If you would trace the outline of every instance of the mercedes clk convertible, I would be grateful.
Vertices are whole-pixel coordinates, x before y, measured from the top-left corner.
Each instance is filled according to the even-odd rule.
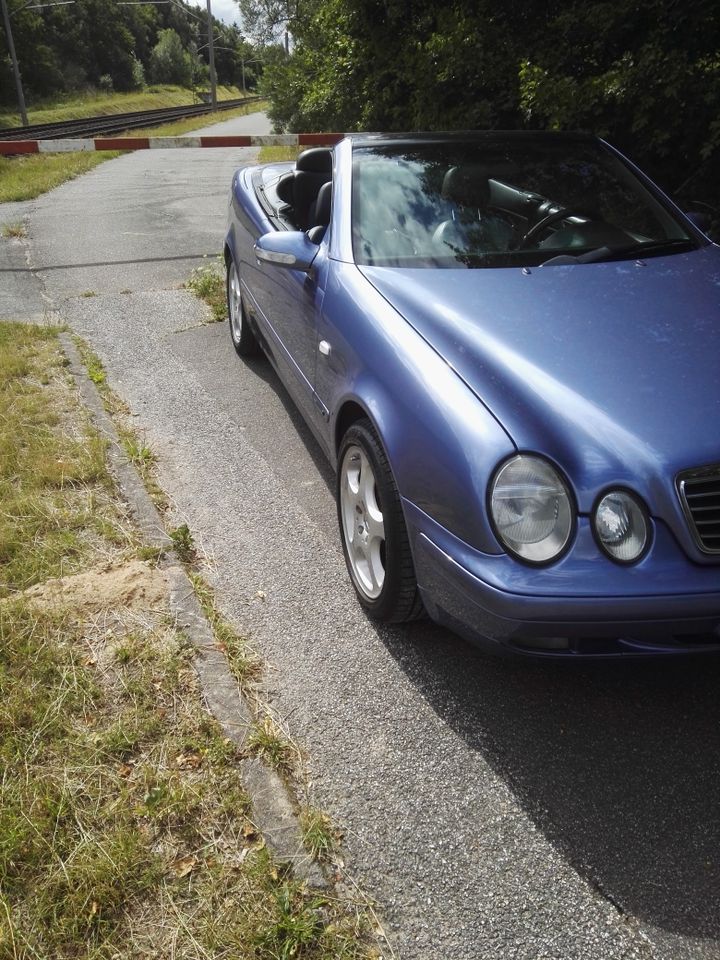
[[[241,357],[264,351],[336,471],[339,529],[351,582],[369,617],[391,623],[426,615],[478,644],[497,650],[552,657],[670,655],[720,651],[720,249],[705,236],[699,214],[683,212],[616,149],[595,137],[565,134],[488,132],[458,134],[348,135],[331,148],[308,148],[295,162],[243,168],[233,176],[225,252],[231,342]]]

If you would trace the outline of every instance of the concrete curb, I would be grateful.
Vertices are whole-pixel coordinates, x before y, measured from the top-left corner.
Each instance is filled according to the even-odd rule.
[[[125,455],[114,423],[105,410],[96,387],[88,376],[75,344],[69,334],[61,332],[60,341],[81,396],[101,435],[107,440],[111,469],[141,531],[148,544],[163,549],[173,560],[165,569],[170,583],[170,609],[178,628],[186,634],[196,650],[194,664],[206,705],[226,734],[240,750],[244,748],[248,731],[254,720],[253,714],[230,671],[225,656],[217,646],[212,628],[204,614],[187,573],[178,561],[157,510],[137,472]],[[275,772],[257,759],[245,759],[240,764],[242,780],[251,799],[254,823],[265,839],[267,846],[279,860],[291,863],[297,877],[318,888],[327,888],[329,884],[319,865],[312,861],[302,842],[302,833],[293,802],[284,783]]]

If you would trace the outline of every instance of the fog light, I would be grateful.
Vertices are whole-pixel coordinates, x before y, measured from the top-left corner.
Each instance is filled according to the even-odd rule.
[[[645,510],[638,498],[626,491],[617,490],[604,495],[597,504],[594,514],[594,528],[597,539],[602,549],[613,559],[622,563],[634,563],[644,554],[649,538],[649,526]]]

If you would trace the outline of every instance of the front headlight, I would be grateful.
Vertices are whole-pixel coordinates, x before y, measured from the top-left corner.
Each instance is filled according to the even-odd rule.
[[[497,536],[509,552],[530,563],[546,563],[560,556],[569,542],[574,524],[574,510],[568,488],[557,470],[548,462],[537,456],[522,454],[510,459],[499,469],[490,487],[490,512]]]
[[[597,504],[594,512],[593,523],[596,536],[601,548],[613,559],[622,563],[634,563],[644,554],[649,538],[649,526],[644,507],[634,495],[624,490],[615,490],[604,495]]]

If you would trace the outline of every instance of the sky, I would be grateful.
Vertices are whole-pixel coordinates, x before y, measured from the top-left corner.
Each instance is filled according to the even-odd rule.
[[[238,4],[233,0],[211,0],[211,7],[213,15],[218,19],[228,24],[236,23],[240,26],[240,18]],[[190,3],[201,8],[204,13],[207,9],[206,0],[189,0]]]

